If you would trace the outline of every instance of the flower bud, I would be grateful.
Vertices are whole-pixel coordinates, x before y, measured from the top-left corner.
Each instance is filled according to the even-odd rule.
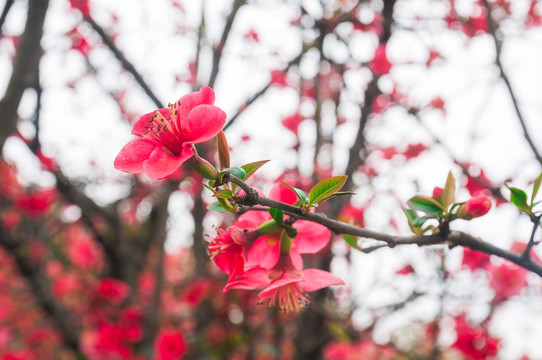
[[[439,187],[435,187],[433,190],[432,197],[433,199],[438,200],[439,200],[444,190],[444,189]]]
[[[459,217],[468,220],[485,215],[489,211],[491,207],[491,201],[487,196],[483,195],[478,195],[473,197],[469,200],[460,206],[457,213],[458,213]]]

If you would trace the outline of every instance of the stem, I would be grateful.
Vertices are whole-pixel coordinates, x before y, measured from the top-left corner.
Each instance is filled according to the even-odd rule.
[[[388,247],[392,248],[399,245],[409,245],[414,244],[419,246],[438,245],[436,244],[447,245],[452,247],[457,245],[467,247],[471,249],[500,257],[508,260],[542,277],[542,265],[532,261],[530,258],[525,258],[521,255],[498,247],[466,233],[459,231],[440,232],[436,234],[416,236],[396,236],[362,228],[331,219],[324,215],[311,212],[304,214],[301,208],[277,201],[261,196],[253,189],[241,180],[228,172],[223,179],[224,182],[233,182],[243,189],[247,195],[243,197],[239,198],[239,204],[250,207],[244,210],[252,210],[251,206],[258,205],[262,205],[268,208],[273,208],[281,210],[295,219],[302,219],[314,222],[322,225],[337,234],[347,234],[369,239],[379,240],[386,244],[377,247]]]
[[[522,256],[522,258],[526,260],[530,260],[530,251],[535,244],[534,237],[538,227],[540,224],[541,217],[542,215],[540,215],[535,218],[531,219],[533,223],[533,229],[531,233],[530,240],[521,256]]]

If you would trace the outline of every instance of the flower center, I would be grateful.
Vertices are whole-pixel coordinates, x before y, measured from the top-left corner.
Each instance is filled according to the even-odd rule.
[[[176,104],[168,103],[169,112],[166,116],[156,109],[154,116],[147,121],[148,125],[144,127],[146,130],[143,135],[154,140],[163,146],[163,150],[172,155],[173,156],[179,156],[182,152],[185,140],[183,136],[177,120],[177,109]]]
[[[273,307],[277,305],[280,312],[288,312],[295,311],[296,313],[305,308],[310,302],[308,296],[298,282],[293,282],[277,288],[275,293],[271,297],[269,300],[269,306]]]

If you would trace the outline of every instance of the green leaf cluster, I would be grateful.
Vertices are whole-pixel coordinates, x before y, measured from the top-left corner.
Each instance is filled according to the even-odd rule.
[[[464,203],[454,203],[454,198],[456,187],[454,178],[450,170],[448,174],[445,186],[441,190],[439,194],[435,194],[432,197],[417,195],[409,199],[407,203],[409,208],[403,210],[411,230],[416,235],[422,235],[427,232],[431,232],[435,233],[448,226],[449,222],[462,217],[457,213],[457,209]]]
[[[240,167],[230,167],[223,169],[217,174],[216,179],[211,180],[206,184],[203,185],[212,192],[217,201],[209,205],[207,209],[219,212],[228,212],[235,213],[238,205],[236,204],[237,194],[239,189],[237,185],[232,183],[223,184],[223,179],[226,174],[231,174],[242,180],[246,180],[250,177],[269,160],[262,160],[243,165]],[[229,157],[224,154],[225,150],[222,150],[222,154],[221,165],[227,163],[229,166]]]
[[[505,185],[510,191],[510,202],[516,206],[520,211],[526,213],[533,221],[542,214],[541,212],[534,209],[541,201],[534,201],[537,195],[542,181],[542,172],[535,181],[531,194],[530,201],[527,194],[524,190],[514,187],[510,186],[505,183]]]

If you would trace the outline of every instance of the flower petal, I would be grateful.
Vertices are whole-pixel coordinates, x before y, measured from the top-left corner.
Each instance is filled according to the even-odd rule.
[[[295,193],[288,187],[281,183],[276,183],[270,191],[269,196],[270,199],[286,203],[292,205],[296,203],[298,199]],[[291,186],[295,186],[295,182],[291,181],[284,181]]]
[[[268,285],[270,281],[268,277],[268,270],[258,267],[245,271],[244,275],[240,277],[235,280],[231,281],[224,287],[223,292],[225,293],[231,289],[235,289],[248,290],[264,288]]]
[[[181,121],[181,126],[183,134],[186,140],[195,143],[199,143],[207,141],[217,135],[222,129],[226,120],[226,113],[216,106],[210,105],[200,105],[191,110],[186,121]]]
[[[275,293],[277,289],[283,286],[296,282],[301,282],[302,278],[300,277],[292,276],[285,274],[284,276],[274,281],[268,286],[258,294],[258,297],[263,300],[270,298]]]
[[[233,225],[243,229],[247,229],[256,228],[268,221],[272,219],[268,212],[258,211],[248,211],[240,216],[234,223]]]
[[[215,96],[214,92],[211,88],[206,86],[202,88],[197,92],[192,92],[181,97],[176,103],[176,108],[178,112],[178,120],[181,124],[187,120],[190,112],[198,105],[214,105]]]
[[[314,291],[333,285],[344,285],[344,281],[337,277],[326,271],[321,270],[317,269],[307,269],[303,271],[303,278],[300,283],[304,290],[308,292]]]
[[[139,118],[135,123],[131,133],[134,135],[142,137],[149,132],[149,126],[156,112],[152,112],[144,115]],[[163,108],[158,110],[166,119],[169,117],[170,109],[166,108]]]
[[[257,239],[252,246],[248,249],[247,254],[246,265],[247,267],[258,266],[268,269],[270,269],[275,266],[280,257],[279,240],[277,236],[264,236]]]
[[[173,156],[166,152],[160,147],[156,147],[150,156],[148,160],[143,163],[143,170],[151,179],[161,180],[166,178],[178,169],[181,164],[193,155],[192,147],[187,147],[183,148],[181,155],[177,157]]]
[[[313,254],[318,252],[322,249],[329,243],[331,236],[330,230],[324,226],[319,224],[304,220],[299,220],[294,223],[294,227],[298,230],[298,235],[294,238],[292,250],[301,254]]]
[[[143,162],[149,158],[151,154],[159,145],[154,141],[142,138],[138,138],[132,140],[125,145],[114,160],[114,167],[118,170],[130,173],[143,173]]]

